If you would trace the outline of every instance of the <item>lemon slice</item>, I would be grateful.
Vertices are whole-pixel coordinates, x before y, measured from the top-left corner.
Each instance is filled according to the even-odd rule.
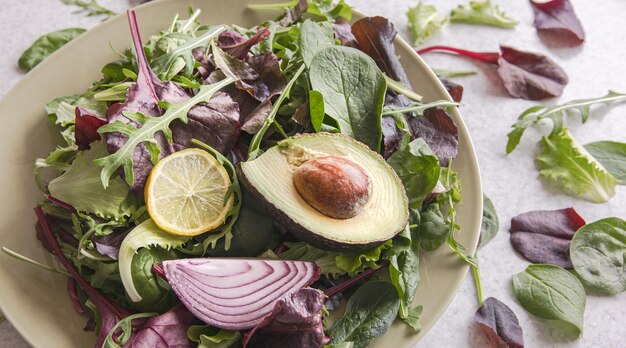
[[[145,187],[145,197],[148,213],[158,227],[165,231],[176,235],[195,236],[214,229],[224,223],[227,212],[232,208],[234,199],[233,195],[225,202],[225,197],[231,184],[229,176],[225,168],[208,152],[198,149],[187,149],[168,156],[158,162],[151,171]]]

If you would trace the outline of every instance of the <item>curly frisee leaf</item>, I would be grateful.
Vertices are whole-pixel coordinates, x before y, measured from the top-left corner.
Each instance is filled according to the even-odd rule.
[[[103,167],[101,174],[101,179],[105,188],[109,186],[109,181],[112,176],[119,167],[123,165],[127,181],[132,184],[134,182],[133,175],[133,165],[132,158],[135,147],[144,142],[150,148],[158,150],[153,140],[155,133],[161,131],[166,136],[167,140],[171,142],[172,138],[172,134],[169,126],[171,122],[178,119],[187,124],[187,114],[192,107],[201,102],[208,102],[213,95],[222,88],[232,83],[236,80],[232,77],[228,77],[214,84],[202,86],[197,94],[193,97],[187,100],[177,104],[172,104],[162,105],[166,110],[165,114],[160,117],[149,117],[139,113],[124,112],[124,116],[142,125],[141,128],[136,128],[130,125],[117,121],[103,126],[98,129],[99,133],[119,132],[128,136],[128,141],[116,152],[112,154],[94,161],[95,164]]]

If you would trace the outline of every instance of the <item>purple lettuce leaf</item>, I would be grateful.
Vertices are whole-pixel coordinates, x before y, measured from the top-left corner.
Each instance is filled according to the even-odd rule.
[[[308,0],[300,0],[291,8],[287,8],[282,18],[280,19],[279,24],[284,27],[286,27],[298,22],[307,11],[308,9]]]
[[[122,243],[124,239],[128,234],[130,230],[126,231],[114,232],[104,236],[92,236],[90,239],[94,244],[97,250],[100,254],[108,256],[114,260],[118,260],[119,250]]]
[[[255,327],[245,334],[243,340],[243,347],[253,348],[258,347],[305,348],[319,348],[331,340],[325,336],[322,320],[322,310],[325,296],[322,291],[310,288],[304,288],[295,293],[285,296],[277,301],[271,314]]]
[[[249,52],[252,47],[260,42],[270,35],[269,29],[262,27],[258,27],[256,32],[252,37],[248,38],[234,31],[227,31],[220,34],[218,38],[218,45],[222,50],[230,55],[243,60],[247,57]]]
[[[350,23],[342,17],[338,17],[332,25],[333,30],[335,38],[341,41],[342,45],[346,46],[355,47],[358,45],[355,37],[352,33]]]
[[[572,208],[549,211],[533,211],[521,214],[515,217],[511,220],[510,239],[513,248],[526,259],[534,263],[549,264],[556,265],[568,269],[573,267],[570,259],[569,252],[570,243],[576,231],[581,227],[585,225],[584,219]]]
[[[133,335],[127,346],[130,348],[181,348],[192,347],[192,342],[190,342],[187,336],[187,330],[190,326],[200,322],[182,305],[178,305],[167,312],[158,316],[150,318],[144,322],[140,329]]]
[[[445,110],[437,108],[426,109],[423,116],[415,118],[413,117],[409,119],[409,125],[411,132],[415,137],[419,137],[423,139],[437,156],[442,166],[448,166],[450,160],[457,157],[458,151],[458,130],[451,117],[447,114]]]
[[[103,125],[107,123],[107,120],[103,119],[87,110],[79,106],[75,107],[75,140],[79,150],[86,150],[90,148],[89,143],[96,141],[101,140],[101,136],[97,130]]]
[[[504,347],[513,348],[524,348],[523,332],[515,313],[506,305],[493,297],[489,297],[484,301],[482,306],[477,311],[474,317],[483,332],[487,336],[489,343],[489,347],[494,348],[500,348]]]
[[[530,100],[537,100],[559,96],[562,94],[563,90],[569,81],[568,77],[565,71],[550,58],[541,54],[517,50],[513,48],[501,45],[501,55],[497,62],[499,66],[497,72],[504,84],[505,88],[510,95],[514,97]]]
[[[542,38],[542,35],[548,37],[558,40],[562,43],[574,46],[582,44],[585,39],[585,33],[581,23],[578,18],[569,0],[555,0],[538,2],[540,1],[530,0],[535,15],[534,25]]]

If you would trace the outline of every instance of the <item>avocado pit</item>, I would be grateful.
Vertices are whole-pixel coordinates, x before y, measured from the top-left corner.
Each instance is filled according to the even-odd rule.
[[[370,199],[372,188],[372,183],[370,178],[363,168],[348,158],[340,156],[319,156],[308,160],[298,167],[293,174],[293,183],[300,196],[311,206],[324,215],[337,219],[349,219],[359,214]]]

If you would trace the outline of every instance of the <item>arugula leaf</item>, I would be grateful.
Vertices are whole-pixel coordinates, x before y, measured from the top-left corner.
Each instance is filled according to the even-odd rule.
[[[344,0],[341,0],[335,5],[332,0],[311,0],[307,1],[299,0],[293,0],[288,2],[264,4],[258,4],[248,5],[248,8],[254,10],[287,10],[287,22],[280,21],[284,26],[288,26],[299,19],[303,12],[320,17],[327,20],[337,18],[343,18],[349,21],[352,19],[352,7],[346,4]],[[299,15],[290,14],[290,12],[295,10]],[[302,1],[307,6],[302,7]]]
[[[241,335],[239,331],[233,331],[220,329],[206,325],[191,325],[187,331],[187,337],[192,341],[198,344],[198,348],[229,348],[241,340]]]
[[[410,136],[407,132],[403,138],[399,148],[387,161],[397,174],[403,183],[409,198],[409,206],[412,208],[420,208],[425,198],[434,188],[438,181],[440,173],[439,159],[430,149],[423,139],[418,138],[410,142]]]
[[[440,78],[451,78],[475,75],[477,74],[477,72],[473,70],[458,70],[442,69],[432,68],[433,72]]]
[[[615,188],[619,181],[614,177],[594,158],[581,146],[576,142],[566,128],[558,133],[554,133],[547,137],[544,136],[540,143],[540,152],[536,159],[537,166],[540,172],[540,178],[547,186],[552,187],[559,191],[597,203],[608,201],[615,193]]]
[[[469,7],[465,7],[464,5],[459,5],[451,11],[450,20],[453,23],[464,23],[480,25],[486,25],[507,28],[514,28],[519,22],[514,19],[509,17],[500,9],[498,5],[493,5],[490,0],[486,0],[484,1],[469,1]]]
[[[397,315],[400,304],[400,300],[395,288],[389,283],[381,281],[370,281],[361,286],[357,290],[348,301],[345,314],[333,324],[329,331],[329,336],[333,336],[333,344],[340,344],[346,342],[354,342],[356,347],[365,347],[371,340],[384,334],[389,328]]]
[[[74,207],[78,210],[94,214],[102,218],[120,220],[131,215],[136,208],[136,199],[122,179],[118,177],[112,179],[109,186],[105,188],[99,178],[99,168],[93,165],[93,161],[108,153],[102,141],[91,144],[91,149],[78,154],[66,172],[49,183],[47,188],[52,196]]]
[[[167,111],[160,117],[152,117],[144,115],[140,113],[124,112],[124,116],[141,125],[141,128],[136,128],[131,125],[117,121],[100,127],[98,131],[102,134],[105,133],[117,132],[128,136],[128,140],[118,151],[105,157],[99,158],[93,162],[95,165],[102,166],[101,179],[105,187],[109,186],[109,181],[112,176],[119,167],[123,166],[125,175],[128,182],[132,184],[134,182],[133,171],[133,153],[136,146],[143,143],[149,148],[158,151],[158,148],[153,141],[154,135],[161,130],[170,143],[172,140],[172,134],[168,124],[175,120],[180,120],[185,124],[187,121],[187,114],[192,107],[201,102],[207,102],[217,91],[235,81],[232,77],[228,77],[221,81],[210,85],[203,85],[196,95],[189,99],[177,104],[170,104],[165,102],[159,103]]]
[[[618,218],[607,218],[582,226],[573,237],[569,250],[573,265],[582,282],[589,287],[600,292],[608,294],[617,294],[626,291],[626,221]]]
[[[329,22],[316,23],[310,20],[305,20],[300,27],[300,37],[299,39],[300,53],[305,64],[310,67],[313,57],[322,49],[329,46],[334,46],[335,44],[332,27]]]
[[[414,40],[413,43],[416,46],[422,43],[423,40],[433,32],[437,30],[448,21],[446,18],[441,16],[437,11],[436,6],[432,4],[426,4],[419,1],[415,7],[409,8],[406,14],[408,20],[409,28],[413,35]]]
[[[125,238],[120,248],[119,255],[119,270],[123,285],[130,299],[134,302],[142,301],[142,297],[135,286],[132,269],[133,259],[137,252],[142,248],[150,249],[151,246],[157,246],[167,250],[180,247],[190,239],[190,237],[173,235],[163,231],[154,223],[152,219],[148,219],[133,229]]]
[[[194,48],[205,46],[227,29],[225,26],[217,26],[212,28],[200,37],[195,37],[179,32],[175,32],[165,33],[158,41],[163,41],[167,40],[169,44],[160,43],[167,48],[162,54],[153,58],[151,62],[151,67],[160,79],[164,81],[168,81],[178,74],[182,72],[183,76],[191,78],[195,64],[195,60],[192,52]]]
[[[586,304],[585,291],[579,280],[573,275],[560,267],[551,265],[529,265],[524,272],[513,275],[512,279],[514,292],[517,299],[524,308],[532,314],[544,319],[553,320],[563,329],[573,332],[578,336],[582,333],[584,312]]]
[[[512,128],[508,135],[508,141],[506,147],[507,154],[511,153],[518,145],[525,130],[530,126],[536,124],[544,119],[548,119],[552,121],[553,127],[551,134],[555,134],[561,132],[564,127],[564,116],[575,113],[580,115],[582,123],[586,122],[589,116],[591,106],[598,104],[610,105],[616,103],[626,101],[626,94],[610,91],[607,95],[597,98],[579,99],[570,101],[563,104],[546,106],[540,105],[529,108],[519,115],[518,119]]]
[[[356,49],[342,46],[329,46],[319,51],[315,56],[311,64],[309,75],[312,88],[318,91],[323,95],[325,112],[338,122],[341,133],[352,137],[366,144],[374,151],[379,151],[382,135],[381,114],[387,85],[382,73],[370,57]]]
[[[50,55],[63,46],[78,36],[86,31],[86,29],[78,28],[69,28],[52,32],[39,37],[27,50],[23,52],[18,61],[18,64],[21,69],[25,71],[29,71]]]
[[[622,143],[610,141],[600,141],[584,145],[584,148],[612,175],[619,180],[619,185],[626,185],[626,143]]]
[[[80,7],[77,13],[85,12],[87,16],[95,16],[102,15],[104,16],[103,20],[109,19],[111,17],[117,14],[113,11],[108,9],[98,4],[96,0],[61,0],[64,4],[69,5]]]

